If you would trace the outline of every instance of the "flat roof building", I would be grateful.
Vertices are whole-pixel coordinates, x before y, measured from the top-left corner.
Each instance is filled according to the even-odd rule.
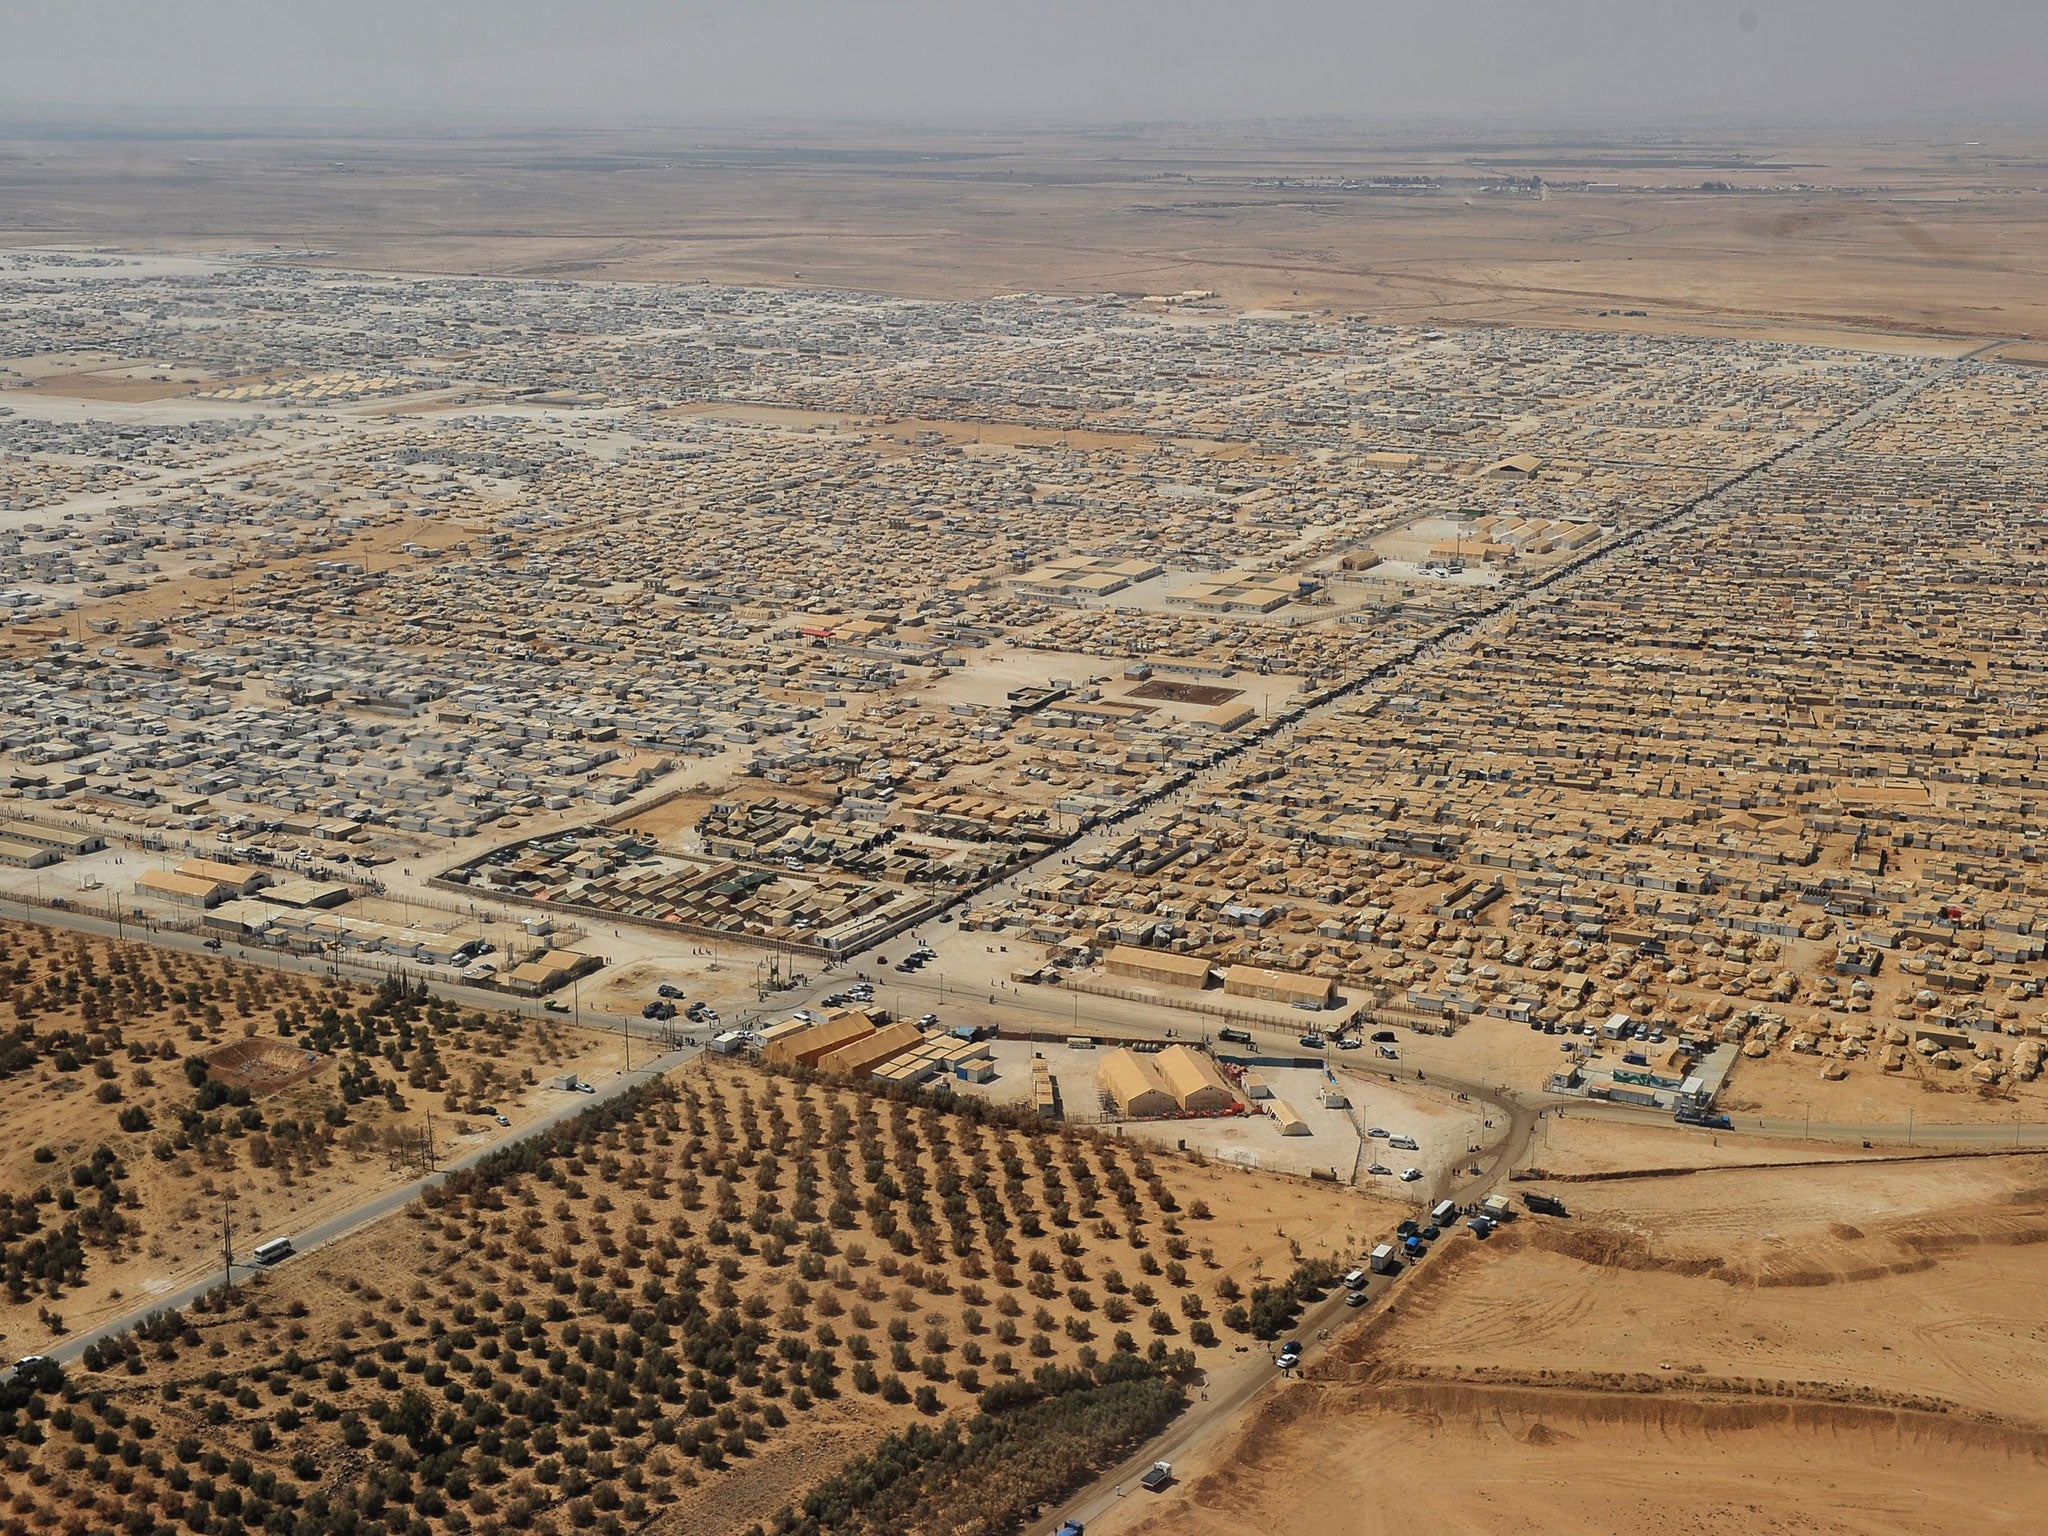
[[[104,838],[91,834],[84,834],[57,829],[26,821],[9,819],[0,821],[0,840],[48,848],[62,856],[74,857],[106,847]]]

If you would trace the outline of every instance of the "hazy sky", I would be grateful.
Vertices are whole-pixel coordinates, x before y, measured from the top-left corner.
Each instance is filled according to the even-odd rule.
[[[331,0],[0,0],[0,115],[75,109],[256,109],[286,117],[358,112],[406,118],[482,115],[567,124],[805,117],[1104,120],[1315,116],[1552,119],[1869,119],[1930,112],[1974,119],[2048,116],[2048,0],[1241,0]]]

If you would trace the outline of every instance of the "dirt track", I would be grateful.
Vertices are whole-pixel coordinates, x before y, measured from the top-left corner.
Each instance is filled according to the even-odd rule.
[[[2048,1485],[2048,1331],[2035,1322],[2048,1263],[2048,1198],[2038,1157],[2013,1156],[1930,1163],[1739,1169],[1577,1187],[1570,1219],[1524,1216],[1483,1244],[1455,1233],[1293,1381],[1265,1396],[1239,1428],[1183,1462],[1184,1484],[1155,1500],[1121,1502],[1095,1525],[1109,1533],[1452,1530],[1541,1533],[1688,1532],[1736,1523],[1747,1532],[1915,1533],[2025,1529]]]

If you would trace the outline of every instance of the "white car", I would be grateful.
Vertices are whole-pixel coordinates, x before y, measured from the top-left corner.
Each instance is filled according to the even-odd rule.
[[[1421,1180],[1424,1176],[1421,1170],[1412,1166],[1403,1170],[1399,1176],[1403,1182],[1412,1182]]]

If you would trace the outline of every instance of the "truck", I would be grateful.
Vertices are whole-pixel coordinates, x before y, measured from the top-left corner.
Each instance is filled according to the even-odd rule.
[[[557,1075],[550,1080],[550,1086],[556,1090],[573,1092],[578,1091],[580,1084],[575,1073]]]
[[[713,1054],[724,1056],[737,1055],[744,1047],[747,1039],[743,1031],[725,1031],[711,1039],[708,1048]]]
[[[1151,1468],[1140,1478],[1140,1486],[1148,1492],[1157,1492],[1163,1490],[1172,1482],[1172,1467],[1170,1462],[1162,1460],[1153,1462]]]
[[[1393,1273],[1398,1268],[1398,1260],[1395,1250],[1391,1245],[1382,1243],[1373,1249],[1368,1258],[1368,1267],[1372,1273],[1384,1275]]]
[[[1681,1108],[1675,1112],[1675,1121],[1680,1124],[1719,1130],[1732,1130],[1732,1120],[1727,1114],[1697,1109]]]
[[[1521,1195],[1525,1206],[1532,1213],[1543,1214],[1562,1217],[1568,1215],[1568,1211],[1561,1200],[1551,1195],[1535,1192],[1526,1191]]]

